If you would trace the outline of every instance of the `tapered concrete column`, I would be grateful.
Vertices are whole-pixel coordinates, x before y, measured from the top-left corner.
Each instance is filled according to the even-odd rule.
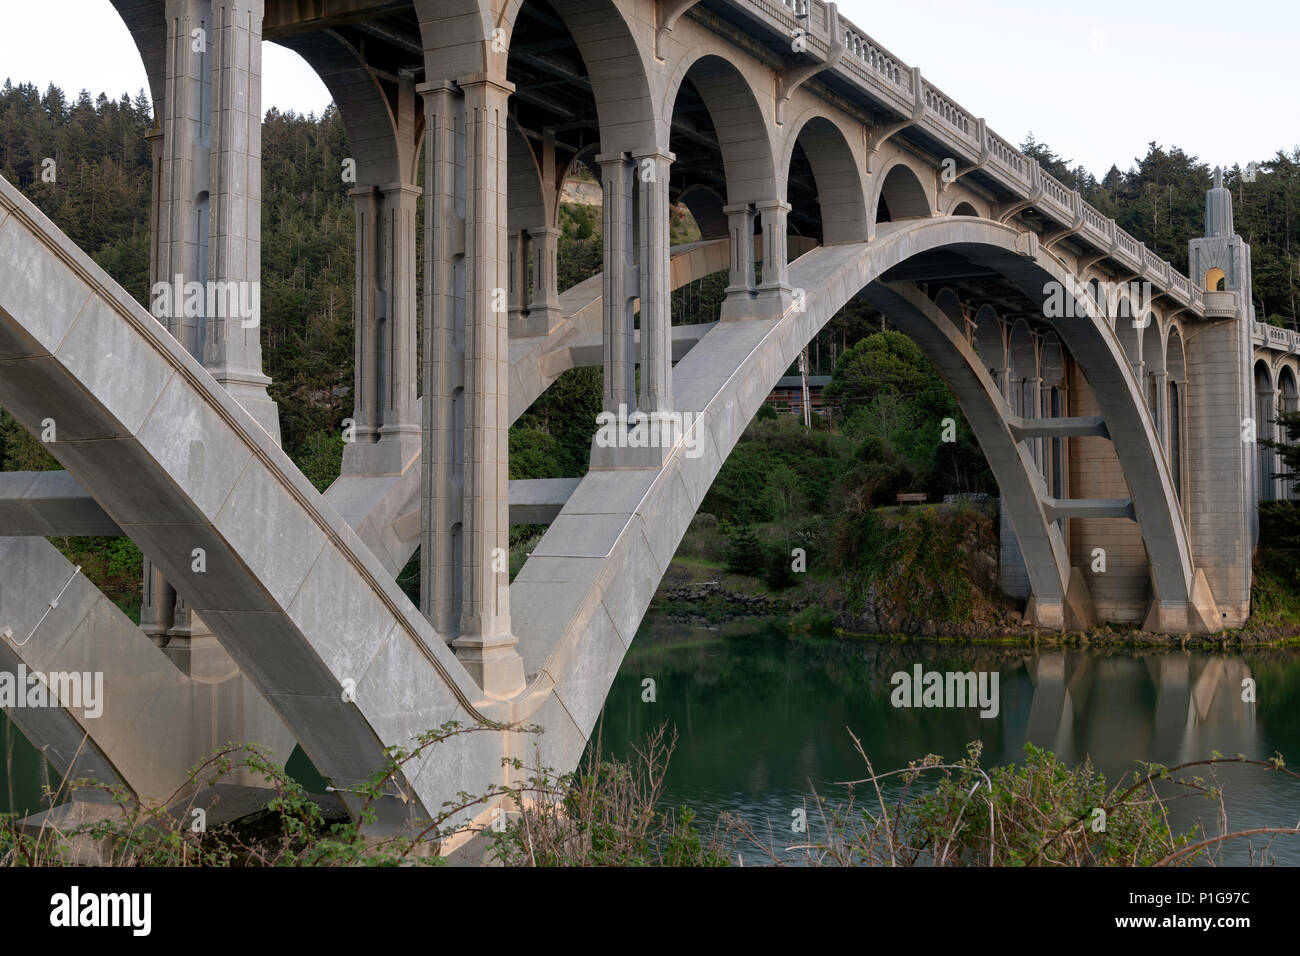
[[[523,666],[511,631],[509,605],[508,390],[510,377],[507,314],[503,307],[507,280],[507,100],[514,87],[502,80],[479,73],[459,79],[465,102],[466,162],[465,482],[463,530],[464,550],[462,600],[459,635],[453,643],[458,656],[490,696],[507,697],[524,687]]]
[[[278,443],[280,436],[278,409],[266,391],[271,379],[263,374],[260,338],[261,116],[261,30],[264,0],[212,0],[208,44],[211,61],[211,140],[208,181],[211,221],[207,253],[207,278],[238,289],[239,309],[228,306],[207,317],[203,364]]]
[[[793,303],[792,291],[788,282],[787,243],[786,233],[789,204],[778,200],[766,200],[756,204],[761,219],[763,240],[763,280],[758,287],[757,304],[765,314],[784,314]]]
[[[635,395],[633,301],[637,294],[638,279],[633,261],[633,197],[632,182],[633,168],[623,153],[599,155],[603,194],[603,282],[602,286],[604,317],[603,344],[603,409],[616,414],[622,405],[630,412],[635,406]]]
[[[464,240],[465,118],[463,97],[450,81],[419,85],[425,112],[425,242],[423,364],[424,416],[422,426],[421,519],[421,610],[445,640],[452,641],[460,625],[463,547],[465,324],[465,249]]]
[[[535,227],[528,230],[532,256],[532,281],[529,303],[528,327],[533,334],[548,334],[559,325],[563,317],[559,303],[558,284],[558,249],[561,230],[551,227]]]
[[[754,250],[754,209],[750,203],[728,204],[722,208],[728,219],[730,246],[730,259],[729,282],[720,314],[721,319],[742,319],[750,316],[756,289]]]
[[[640,409],[651,414],[670,411],[672,407],[671,286],[669,240],[669,170],[674,157],[672,153],[655,149],[633,152],[637,170],[636,180],[640,199],[638,228],[641,352]]]

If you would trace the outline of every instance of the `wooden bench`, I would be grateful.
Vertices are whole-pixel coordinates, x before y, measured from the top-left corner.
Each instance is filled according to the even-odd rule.
[[[896,497],[898,505],[909,504],[918,504],[925,503],[928,497],[927,493],[898,493]]]

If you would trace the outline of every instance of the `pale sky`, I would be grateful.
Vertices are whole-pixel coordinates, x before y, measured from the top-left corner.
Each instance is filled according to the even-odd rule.
[[[894,0],[841,0],[841,13],[934,84],[1017,146],[1029,131],[1065,158],[1084,165],[1101,177],[1113,162],[1124,169],[1145,152],[1148,141],[1179,146],[1213,165],[1245,164],[1300,145],[1300,100],[1293,77],[1300,40],[1300,4],[1293,0],[1260,0],[1231,4],[1194,0],[1092,0],[1073,4],[1039,0]],[[51,80],[73,97],[83,88],[115,97],[145,88],[145,74],[128,33],[108,0],[0,0],[0,76],[45,87]],[[264,47],[263,106],[319,114],[330,100],[325,88],[297,55],[269,42]]]

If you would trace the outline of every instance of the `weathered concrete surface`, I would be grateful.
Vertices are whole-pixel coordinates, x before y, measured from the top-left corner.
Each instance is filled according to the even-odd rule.
[[[6,181],[0,184],[0,401],[27,429],[39,433],[42,419],[53,417],[61,426],[49,450],[81,484],[93,487],[105,512],[155,559],[298,738],[310,759],[337,787],[354,788],[384,763],[384,745],[408,742],[414,734],[452,719],[472,722],[485,712],[475,704],[480,693],[442,641],[340,515],[307,482],[270,437],[157,322],[134,302]],[[400,783],[408,803],[384,804],[380,820],[397,826],[462,789],[482,791],[501,778],[499,737],[471,733],[411,763]],[[189,468],[190,442],[203,442],[209,466],[198,475]]]
[[[127,616],[82,575],[51,545],[39,537],[0,537],[0,619],[13,636],[0,642],[0,671],[15,675],[22,664],[29,672],[101,674],[94,709],[84,697],[79,706],[9,707],[4,711],[63,776],[122,786],[142,800],[164,800],[185,789],[187,772],[228,741],[255,741],[268,749],[275,761],[287,762],[296,741],[274,712],[238,671],[219,679],[202,681],[183,674]],[[232,783],[260,783],[260,778],[240,771],[226,778]]]

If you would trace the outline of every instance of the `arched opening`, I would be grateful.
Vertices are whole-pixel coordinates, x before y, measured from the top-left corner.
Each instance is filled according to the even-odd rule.
[[[1035,338],[1027,322],[1022,319],[1017,321],[1012,328],[1010,339],[1010,360],[1013,400],[1012,406],[1015,413],[1024,418],[1039,418],[1039,371]]]
[[[973,205],[967,202],[961,202],[953,209],[950,215],[957,216],[965,216],[978,217],[979,214]]]
[[[1283,366],[1280,370],[1278,376],[1279,412],[1292,413],[1300,410],[1300,392],[1297,387],[1296,374],[1290,366]],[[1281,496],[1291,501],[1300,498],[1300,491],[1296,489],[1295,474],[1283,465],[1279,469],[1283,471]],[[1287,440],[1286,433],[1280,429],[1283,441]]]
[[[791,206],[789,217],[790,230],[804,236],[816,236],[824,245],[865,240],[867,236],[866,206],[856,162],[843,134],[835,124],[822,117],[812,117],[799,131],[792,148],[787,170],[787,200]]]
[[[1153,313],[1147,313],[1143,330],[1142,357],[1145,376],[1143,387],[1144,397],[1156,427],[1157,435],[1164,436],[1164,424],[1161,419],[1162,394],[1165,375],[1165,360],[1162,337],[1157,319]]]
[[[682,190],[677,201],[689,210],[699,230],[701,239],[711,239],[726,238],[728,234],[728,223],[722,196],[713,188],[699,183]]]
[[[1226,277],[1223,269],[1215,267],[1208,270],[1205,276],[1205,282],[1204,287],[1205,291],[1224,291],[1224,285]]]
[[[994,308],[990,305],[982,305],[975,315],[975,347],[983,363],[1000,390],[1005,394],[1005,383],[1004,378],[1008,365],[1002,325]]]
[[[881,186],[876,213],[876,223],[881,223],[928,217],[931,213],[929,202],[920,181],[912,170],[904,164],[898,163],[891,168]]]
[[[1142,338],[1141,320],[1134,315],[1134,305],[1127,294],[1121,293],[1117,299],[1113,313],[1113,326],[1124,353],[1140,386],[1142,379],[1142,356],[1141,352]]]
[[[684,76],[674,101],[669,148],[676,156],[671,171],[673,188],[680,193],[697,184],[709,186],[729,204],[754,203],[772,198],[775,177],[767,122],[746,79],[732,64],[717,55],[705,55],[694,62]]]
[[[1043,412],[1045,417],[1054,418],[1067,417],[1065,357],[1061,342],[1054,331],[1049,331],[1043,338],[1040,361],[1042,378]],[[1053,496],[1059,498],[1066,497],[1065,437],[1055,436],[1044,442],[1043,455],[1043,475]]]
[[[965,338],[967,324],[964,311],[957,293],[951,289],[943,288],[935,298],[935,304],[952,323],[954,329]]]
[[[1275,396],[1271,373],[1267,361],[1257,360],[1254,367],[1256,433],[1258,453],[1258,474],[1259,500],[1266,501],[1275,499],[1276,479],[1272,476],[1275,469],[1273,449],[1262,443],[1273,438],[1275,428],[1273,420],[1276,416]]]
[[[1186,370],[1184,347],[1180,331],[1176,326],[1170,326],[1164,350],[1167,379],[1167,411],[1168,426],[1165,430],[1167,458],[1176,492],[1182,502],[1184,448],[1183,444],[1185,408]]]

